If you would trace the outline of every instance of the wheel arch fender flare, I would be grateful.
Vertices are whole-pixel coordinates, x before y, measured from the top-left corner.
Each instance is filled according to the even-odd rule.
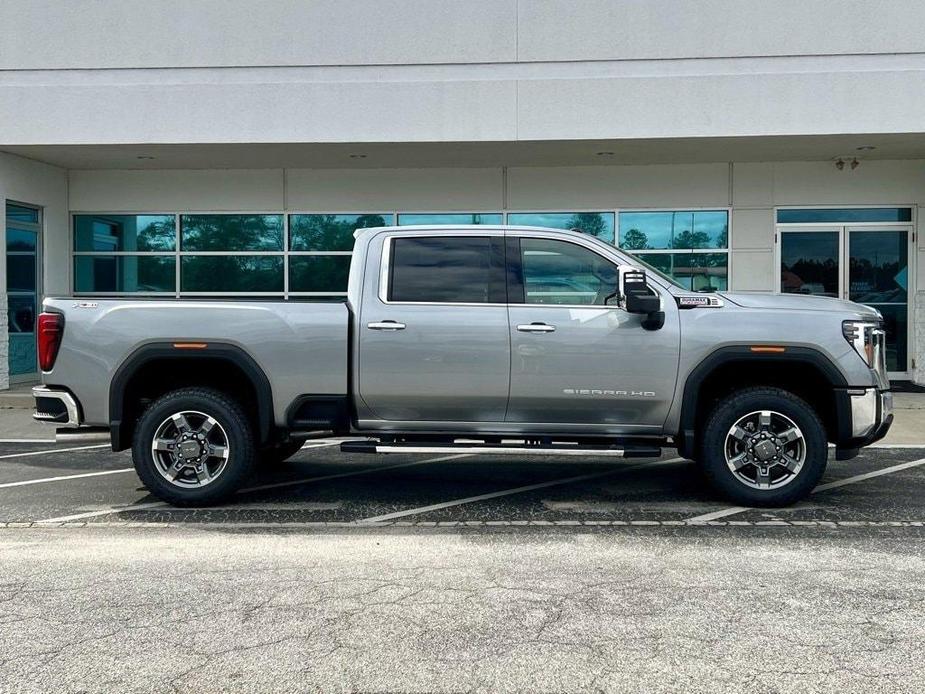
[[[752,345],[732,345],[719,348],[708,355],[689,373],[684,383],[679,424],[678,447],[688,455],[693,451],[697,437],[696,427],[699,400],[704,382],[720,368],[734,363],[789,364],[807,364],[818,370],[837,393],[845,394],[848,383],[844,376],[831,359],[819,350],[811,347],[783,345],[784,352],[755,352],[751,350]],[[835,403],[840,435],[843,425],[844,407],[849,405],[840,397],[836,397]]]
[[[270,381],[261,367],[243,348],[230,343],[209,341],[204,347],[193,349],[182,349],[175,347],[173,342],[157,342],[144,344],[129,354],[115,371],[109,387],[109,414],[112,449],[116,451],[130,447],[130,426],[124,426],[123,421],[126,389],[134,377],[148,364],[157,360],[182,360],[186,362],[205,359],[227,362],[240,369],[252,387],[256,396],[255,406],[257,417],[257,438],[261,443],[270,439],[274,421],[273,395]]]

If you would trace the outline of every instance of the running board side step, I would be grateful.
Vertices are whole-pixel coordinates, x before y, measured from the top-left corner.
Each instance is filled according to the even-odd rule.
[[[340,451],[347,453],[374,453],[379,454],[412,453],[430,454],[451,453],[500,455],[611,457],[625,458],[658,457],[662,454],[661,448],[656,446],[599,446],[549,445],[506,445],[470,443],[435,443],[431,444],[409,443],[381,443],[376,441],[363,440],[341,442]]]

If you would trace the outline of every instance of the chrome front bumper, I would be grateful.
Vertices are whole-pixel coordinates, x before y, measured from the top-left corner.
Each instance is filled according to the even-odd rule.
[[[31,391],[35,401],[33,418],[38,421],[53,423],[60,427],[75,428],[79,427],[81,423],[79,406],[74,397],[67,391],[51,389],[45,386],[34,386]]]
[[[852,438],[876,440],[884,435],[892,422],[893,414],[893,396],[891,391],[880,391],[874,387],[864,389],[849,389],[848,393],[850,401],[851,423]]]

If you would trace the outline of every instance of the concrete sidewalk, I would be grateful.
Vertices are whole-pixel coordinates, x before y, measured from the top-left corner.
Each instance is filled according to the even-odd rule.
[[[0,438],[27,438],[54,440],[54,428],[48,425],[35,422],[31,417],[33,403],[30,386],[16,386],[9,390],[0,392]],[[888,436],[880,444],[903,445],[920,445],[925,447],[925,393],[894,393],[895,419]]]

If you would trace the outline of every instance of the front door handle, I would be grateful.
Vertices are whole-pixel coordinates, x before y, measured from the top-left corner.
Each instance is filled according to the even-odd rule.
[[[391,320],[385,320],[383,321],[368,323],[368,329],[375,330],[385,330],[390,331],[405,330],[406,324]]]
[[[556,330],[555,326],[549,325],[545,323],[537,322],[529,324],[523,324],[517,325],[517,330],[522,332],[543,333],[548,333],[553,332]]]

